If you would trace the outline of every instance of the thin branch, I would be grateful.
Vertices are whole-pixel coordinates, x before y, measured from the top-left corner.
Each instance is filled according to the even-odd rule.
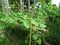
[[[32,29],[36,30],[34,31],[41,30],[45,32],[49,30],[39,28],[34,26],[33,25]]]
[[[45,39],[43,37],[43,40],[46,45],[50,45],[51,44],[47,43]]]

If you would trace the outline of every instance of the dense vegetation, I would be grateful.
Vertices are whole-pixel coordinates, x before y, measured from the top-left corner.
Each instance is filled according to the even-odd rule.
[[[51,1],[53,0],[47,1],[45,1],[45,2],[41,0],[42,1],[38,1],[41,3],[41,7],[39,4],[39,6],[35,6],[34,3],[31,3],[35,1],[33,1],[29,2],[32,4],[30,5],[25,4],[28,6],[24,8],[23,6],[21,7],[20,8],[21,4],[20,6],[19,3],[20,5],[19,0],[9,0],[9,2],[11,9],[9,8],[8,10],[6,9],[2,11],[1,9],[0,14],[0,45],[30,45],[28,44],[33,45],[60,45],[60,35],[59,37],[60,31],[60,27],[59,29],[60,25],[60,8],[55,7],[57,6],[52,6]],[[49,6],[48,3],[48,2],[50,2]],[[30,6],[30,11],[29,9]]]

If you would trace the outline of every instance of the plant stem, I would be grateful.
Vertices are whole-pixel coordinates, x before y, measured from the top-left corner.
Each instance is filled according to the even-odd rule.
[[[30,14],[30,36],[29,45],[31,45],[31,41],[33,40],[31,40],[32,34],[32,16]]]

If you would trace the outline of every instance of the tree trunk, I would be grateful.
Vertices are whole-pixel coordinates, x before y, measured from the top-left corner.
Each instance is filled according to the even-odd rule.
[[[2,4],[2,2],[1,4],[2,0],[0,0],[0,10],[1,12]]]
[[[8,0],[2,0],[2,9],[3,13],[9,14],[10,12],[10,8]]]
[[[22,0],[20,0],[20,4],[21,8],[20,6],[20,11],[21,13],[23,8],[23,4]]]
[[[30,12],[30,0],[28,0],[28,9]]]

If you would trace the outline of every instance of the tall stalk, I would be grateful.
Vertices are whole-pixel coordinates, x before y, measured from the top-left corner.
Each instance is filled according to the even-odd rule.
[[[32,33],[32,15],[30,15],[30,34],[29,45],[31,45],[32,39],[31,41]],[[30,13],[30,0],[28,0],[28,9]]]
[[[36,0],[34,0],[34,11],[35,9]],[[36,45],[36,39],[34,42],[34,45]]]
[[[32,39],[32,15],[30,15],[30,36],[29,45],[31,45],[32,41],[31,37]]]

